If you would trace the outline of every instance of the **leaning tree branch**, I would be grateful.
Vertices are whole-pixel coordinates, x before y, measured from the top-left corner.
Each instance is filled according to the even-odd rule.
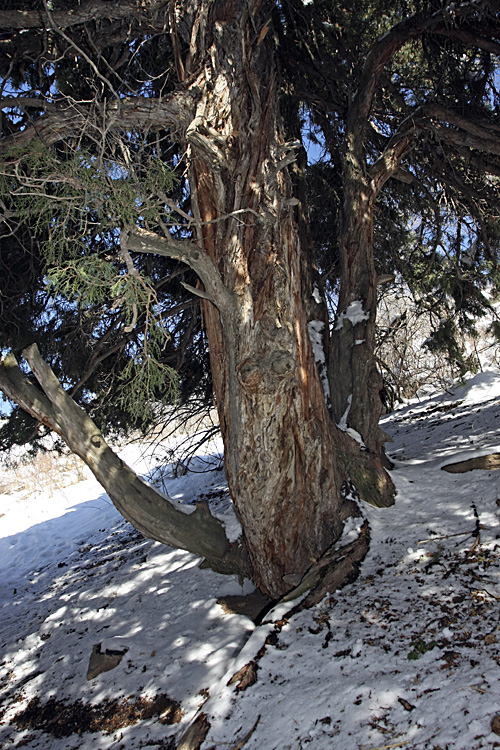
[[[63,433],[55,412],[48,398],[32,383],[25,377],[19,367],[15,355],[11,352],[0,361],[0,390],[10,399],[16,403],[36,420],[63,437]]]
[[[206,503],[198,502],[193,513],[187,513],[176,507],[171,499],[157,491],[133,472],[114,452],[107,444],[95,423],[73,399],[65,392],[53,371],[41,356],[37,346],[33,344],[22,352],[44,393],[40,394],[39,390],[26,380],[17,363],[13,354],[8,355],[0,365],[0,389],[20,406],[59,434],[73,452],[80,456],[106,491],[118,511],[136,528],[147,537],[206,558],[209,565],[218,572],[248,574],[247,560],[244,549],[237,544],[228,542],[222,523],[211,514]]]
[[[437,133],[440,138],[462,151],[462,155],[469,155],[472,149],[488,153],[492,156],[500,155],[499,137],[500,133],[500,126],[489,120],[472,120],[449,108],[439,104],[432,103],[421,106],[400,125],[399,131],[395,133],[381,155],[368,170],[377,192],[389,178],[396,175],[402,158],[410,146],[416,132],[425,130]],[[491,164],[481,163],[483,169],[495,175],[500,167]],[[472,156],[468,159],[472,164]]]

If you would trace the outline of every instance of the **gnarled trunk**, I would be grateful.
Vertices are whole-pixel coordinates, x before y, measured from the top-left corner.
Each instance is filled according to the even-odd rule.
[[[353,423],[372,453],[363,450],[334,424],[328,411],[308,331],[313,269],[299,229],[300,202],[294,192],[288,169],[295,159],[297,143],[287,143],[279,109],[280,96],[272,13],[278,12],[272,0],[173,0],[169,7],[169,23],[180,86],[158,104],[164,127],[185,144],[197,241],[175,239],[166,229],[163,236],[144,227],[123,227],[123,249],[168,255],[188,264],[198,275],[204,289],[192,290],[204,298],[204,320],[209,342],[215,395],[225,447],[225,462],[230,491],[243,528],[245,554],[235,545],[229,545],[219,522],[201,511],[181,518],[113,457],[92,425],[52,380],[53,392],[37,416],[62,433],[69,446],[85,459],[123,514],[148,535],[207,556],[215,568],[248,572],[263,591],[275,599],[294,588],[312,567],[313,578],[324,579],[325,566],[337,559],[331,547],[341,535],[344,519],[353,512],[351,503],[343,500],[342,486],[351,479],[363,497],[383,506],[391,501],[390,480],[371,457],[376,454],[378,411],[374,401],[367,402],[363,390],[371,371],[363,371],[362,346],[372,363],[375,278],[369,244],[361,240],[371,229],[371,203],[366,203],[363,191],[350,193],[356,221],[345,225],[346,266],[342,302],[347,312],[352,301],[363,299],[363,328],[339,327],[337,361],[350,364],[334,378],[332,393],[340,404],[352,393],[350,421],[356,413],[358,398],[374,412]],[[109,127],[126,129],[132,109],[125,101],[120,115],[110,115]],[[53,139],[61,138],[52,115],[39,118]],[[148,102],[137,99],[141,124]],[[355,554],[365,554],[367,534]],[[53,414],[58,398],[63,406]]]
[[[254,571],[254,578],[260,588],[275,598],[288,590],[341,533],[344,511],[340,492],[344,477],[335,451],[335,428],[328,413],[309,338],[303,295],[307,287],[311,292],[310,271],[303,260],[296,218],[296,203],[286,166],[295,158],[293,146],[286,144],[280,120],[270,5],[239,1],[226,6],[227,15],[213,24],[213,37],[199,40],[198,49],[206,65],[194,84],[202,93],[195,123],[188,129],[190,180],[195,209],[200,225],[198,241],[218,266],[223,282],[235,300],[230,315],[206,301],[204,313],[210,348],[214,387],[224,442],[227,477]]]

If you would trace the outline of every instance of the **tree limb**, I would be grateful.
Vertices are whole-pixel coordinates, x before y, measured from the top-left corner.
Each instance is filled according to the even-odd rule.
[[[166,237],[142,228],[134,228],[130,233],[128,240],[128,249],[133,252],[150,253],[177,259],[185,263],[194,270],[201,280],[210,299],[218,308],[225,318],[229,321],[234,311],[234,304],[232,296],[224,284],[217,266],[204,250],[194,243],[187,240],[177,240],[171,236]]]
[[[471,149],[477,150],[495,155],[500,157],[500,139],[496,141],[492,138],[488,137],[482,137],[465,132],[461,132],[458,129],[440,124],[434,124],[433,130],[441,140],[455,147],[459,150],[467,151]]]
[[[245,552],[239,545],[229,543],[222,523],[212,516],[206,503],[197,503],[194,513],[186,513],[176,508],[170,498],[157,492],[133,472],[109,447],[94,422],[63,389],[53,371],[40,355],[37,345],[33,344],[23,351],[23,355],[43,390],[43,394],[23,376],[13,354],[8,355],[0,366],[0,387],[6,395],[35,417],[54,430],[62,437],[73,452],[80,456],[106,491],[118,511],[136,528],[147,537],[206,558],[209,565],[220,572],[248,573]]]
[[[500,55],[500,42],[484,36],[464,29],[457,28],[452,30],[443,29],[440,33],[441,36],[448,36],[461,41],[468,46],[473,46],[495,55]],[[498,30],[491,31],[492,35],[498,35]]]
[[[17,404],[39,422],[63,437],[62,429],[59,424],[54,410],[48,398],[32,383],[25,378],[19,367],[14,354],[10,351],[0,363],[0,388],[6,396]]]
[[[459,38],[462,30],[456,26],[457,19],[464,20],[470,15],[475,16],[482,11],[498,11],[500,4],[497,0],[484,0],[477,2],[473,1],[456,5],[453,10],[446,8],[431,15],[425,12],[417,14],[404,20],[392,28],[375,43],[368,54],[363,67],[360,83],[352,101],[348,119],[351,124],[350,131],[358,124],[367,122],[372,103],[382,74],[385,67],[396,51],[409,41],[426,33],[431,33]],[[479,46],[479,37],[471,33],[470,39],[472,45]]]
[[[137,15],[144,15],[145,11],[144,4],[135,0],[123,0],[119,3],[104,2],[100,0],[91,0],[68,10],[57,10],[52,12],[52,18],[57,25],[63,28],[67,28],[85,23],[106,19],[112,21],[127,20]],[[38,11],[14,10],[0,11],[0,28],[16,30],[33,29],[47,30],[51,28],[46,12]],[[167,4],[164,0],[149,0],[147,6],[148,12],[152,14]]]
[[[500,134],[500,125],[493,121],[485,120],[471,119],[447,107],[434,103],[432,104],[427,104],[420,108],[419,114],[444,121],[451,125],[461,129],[484,140],[498,141]]]
[[[22,131],[0,140],[0,156],[8,155],[9,151],[17,147],[22,147],[37,138],[47,145],[72,138],[80,138],[84,133],[101,141],[104,128],[108,132],[133,131],[139,129],[151,132],[168,129],[182,137],[193,118],[196,99],[192,92],[180,91],[162,99],[142,97],[129,97],[108,103],[97,104],[93,102],[84,103],[74,102],[39,103],[38,107],[46,109],[46,113],[34,120]],[[11,107],[17,106],[13,100]]]

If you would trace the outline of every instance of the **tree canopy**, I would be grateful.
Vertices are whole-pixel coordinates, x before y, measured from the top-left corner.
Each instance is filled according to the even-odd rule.
[[[197,286],[192,271],[174,259],[149,255],[132,257],[121,250],[117,227],[168,225],[172,236],[190,237],[193,221],[182,153],[175,139],[176,121],[184,115],[175,109],[176,78],[183,79],[181,52],[194,57],[172,4],[167,17],[174,33],[165,34],[166,5],[152,2],[142,10],[133,2],[112,9],[109,3],[10,3],[0,16],[3,33],[0,66],[3,82],[2,115],[2,266],[1,285],[2,346],[18,353],[34,339],[76,397],[104,424],[125,425],[147,413],[146,401],[196,393],[206,402],[211,390],[207,353],[197,298],[182,285]],[[498,74],[498,9],[495,3],[402,3],[354,2],[348,9],[330,0],[311,3],[290,0],[280,4],[271,16],[281,64],[281,102],[290,136],[299,139],[305,134],[323,150],[323,157],[307,168],[307,191],[315,256],[322,282],[337,297],[340,272],[339,244],[345,188],[346,140],[352,135],[361,168],[378,180],[374,238],[377,272],[400,276],[442,320],[433,341],[451,346],[450,331],[471,328],[485,307],[484,287],[497,282],[499,224]],[[180,373],[178,385],[169,367]]]

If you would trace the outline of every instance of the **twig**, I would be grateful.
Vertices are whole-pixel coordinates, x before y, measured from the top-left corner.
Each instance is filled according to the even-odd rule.
[[[248,741],[256,729],[262,715],[259,714],[253,726],[249,732],[240,740],[234,745],[229,742],[219,742],[219,746],[220,745],[228,746],[228,750],[241,750]]]
[[[83,57],[93,70],[97,76],[105,85],[109,86],[117,101],[118,105],[120,104],[120,97],[110,80],[101,74],[95,63],[71,38],[67,36],[63,29],[58,26],[54,20],[52,13],[48,6],[47,0],[43,0],[46,13],[50,24],[54,30],[68,42],[70,46],[74,48]]]
[[[469,689],[472,689],[480,693],[481,694],[486,694],[487,692],[487,690],[475,685],[471,685],[470,684]]]
[[[469,534],[475,537],[474,541],[470,548],[467,551],[465,555],[465,560],[467,560],[476,548],[480,541],[480,521],[479,516],[476,505],[472,501],[472,508],[474,516],[476,520],[474,530]],[[462,559],[449,568],[450,569],[443,575],[443,579],[447,578],[458,568],[462,561]]]
[[[378,746],[374,748],[369,748],[371,749],[366,748],[366,750],[388,750],[392,748],[400,747],[409,743],[412,740],[404,740],[406,741],[402,741],[392,744],[385,745],[381,746]]]
[[[231,747],[230,750],[241,750],[250,738],[256,729],[261,717],[259,714],[253,726],[250,731],[246,734],[244,738]]]
[[[456,537],[464,535],[465,536],[475,535],[475,532],[471,531],[463,531],[465,532],[460,532],[452,534],[440,536],[436,536],[431,538],[418,541],[418,545],[427,543],[435,541],[447,539]]]

